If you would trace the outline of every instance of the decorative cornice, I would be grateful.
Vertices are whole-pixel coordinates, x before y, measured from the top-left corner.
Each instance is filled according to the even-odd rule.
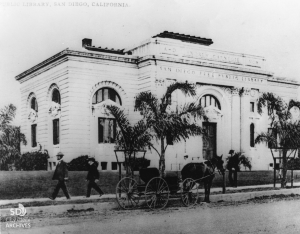
[[[193,65],[205,67],[216,68],[227,70],[243,72],[243,73],[247,73],[260,75],[267,76],[271,76],[274,74],[273,73],[256,69],[252,69],[231,65],[223,65],[216,63],[208,61],[196,60],[198,61],[186,59],[161,56],[155,56],[155,58],[154,59],[152,55],[149,55],[138,58],[137,65],[142,68],[141,63],[153,60],[154,61],[155,60],[156,62],[160,61],[167,62],[171,62],[176,63]]]
[[[84,52],[66,49],[51,57],[31,68],[22,73],[15,77],[16,80],[19,80],[32,73],[64,57],[69,56],[85,57],[90,58],[98,59],[115,61],[129,63],[134,64],[138,63],[136,58],[130,58],[123,56],[122,57],[117,55],[103,54],[88,52]]]

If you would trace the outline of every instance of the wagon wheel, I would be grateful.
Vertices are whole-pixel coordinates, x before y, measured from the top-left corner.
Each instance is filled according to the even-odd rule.
[[[149,208],[153,210],[154,209],[162,209],[167,205],[169,198],[169,189],[167,184],[165,180],[159,177],[153,177],[148,183],[145,190],[145,196],[146,202]]]
[[[116,198],[118,203],[121,208],[126,209],[131,209],[137,207],[139,202],[140,197],[139,194],[137,186],[137,182],[133,179],[128,177],[126,177],[119,181],[119,182],[116,187]]]
[[[198,192],[198,185],[193,179],[189,178],[188,178],[184,180],[182,184],[181,197],[182,203],[186,206],[192,206],[196,204],[198,200],[199,195]]]

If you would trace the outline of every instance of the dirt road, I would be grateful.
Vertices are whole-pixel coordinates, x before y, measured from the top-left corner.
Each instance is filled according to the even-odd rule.
[[[80,212],[58,217],[54,215],[47,217],[36,217],[31,220],[32,224],[30,229],[5,229],[2,222],[2,229],[3,233],[28,233],[32,234],[37,233],[65,233],[83,233],[87,234],[94,233],[107,234],[111,233],[118,234],[153,234],[162,233],[166,234],[181,233],[221,234],[270,233],[275,234],[296,233],[300,233],[300,199],[291,200],[287,199],[278,201],[269,199],[266,201],[235,203],[208,204],[202,204],[192,208],[178,207],[171,207],[161,211],[140,210],[128,211],[109,211],[101,213],[89,212]]]

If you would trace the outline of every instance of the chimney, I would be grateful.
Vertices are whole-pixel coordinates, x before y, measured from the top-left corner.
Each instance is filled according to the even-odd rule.
[[[92,39],[84,38],[82,41],[82,47],[91,46],[92,46]]]

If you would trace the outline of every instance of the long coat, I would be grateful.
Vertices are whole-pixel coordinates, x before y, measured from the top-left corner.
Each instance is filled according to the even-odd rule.
[[[62,160],[61,160],[56,167],[52,180],[56,180],[63,181],[66,179],[68,179],[68,173],[67,164]]]
[[[99,179],[99,173],[98,168],[97,170],[99,164],[97,163],[99,162],[94,162],[93,164],[89,166],[88,174],[87,175],[86,179],[89,180],[94,180]]]

